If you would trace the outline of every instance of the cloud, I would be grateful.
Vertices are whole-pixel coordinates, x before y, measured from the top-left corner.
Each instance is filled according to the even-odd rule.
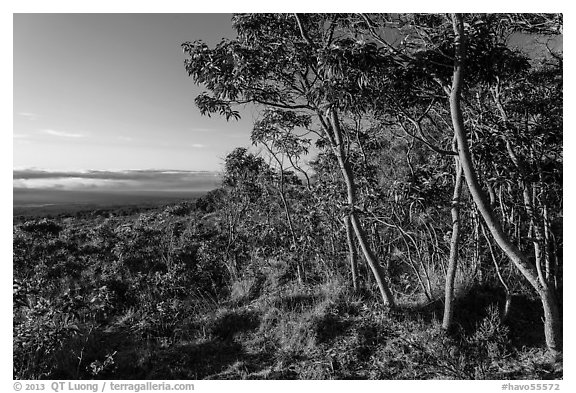
[[[203,148],[206,146],[203,144],[196,143],[189,145],[194,148]]]
[[[135,185],[128,181],[120,181],[108,179],[101,179],[74,177],[70,177],[66,178],[47,178],[25,179],[15,179],[13,182],[13,188],[40,189],[82,190],[115,190],[129,188]]]
[[[220,183],[220,176],[217,172],[172,170],[154,170],[98,171],[93,170],[87,171],[48,171],[37,169],[19,169],[13,171],[13,188],[48,188],[71,189],[77,190],[84,189],[96,190],[100,189],[124,191],[206,191],[218,187]]]
[[[17,114],[20,116],[24,117],[30,120],[36,120],[38,116],[37,114],[29,112],[18,112]]]
[[[41,130],[41,132],[47,134],[59,137],[68,138],[82,138],[86,136],[85,134],[77,133],[72,133],[63,131],[48,129],[43,129],[45,130]]]
[[[117,139],[123,141],[132,141],[133,139],[133,138],[125,136],[117,136],[116,140]]]
[[[13,133],[13,144],[16,145],[27,145],[31,143],[32,142],[29,134],[23,134]]]

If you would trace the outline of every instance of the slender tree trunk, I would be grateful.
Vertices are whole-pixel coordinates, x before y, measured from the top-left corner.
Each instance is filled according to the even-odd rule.
[[[452,18],[455,36],[455,59],[452,88],[450,94],[450,108],[454,132],[457,139],[459,156],[470,192],[476,205],[493,237],[499,246],[535,289],[541,299],[544,311],[544,326],[547,348],[554,354],[562,351],[562,337],[560,315],[558,305],[553,293],[545,282],[541,282],[534,266],[530,264],[527,258],[510,240],[504,233],[500,223],[495,216],[478,181],[477,174],[473,165],[466,135],[460,101],[463,76],[464,46],[464,28],[463,19],[460,14],[454,14]]]
[[[366,235],[361,223],[355,212],[356,190],[352,171],[349,164],[345,158],[345,150],[343,144],[342,132],[339,124],[338,117],[334,109],[329,109],[329,115],[328,122],[333,133],[331,139],[332,146],[344,179],[346,186],[349,212],[349,216],[356,236],[367,262],[371,269],[385,304],[392,308],[395,308],[395,300],[385,280],[385,275],[382,268],[368,243]],[[326,130],[328,134],[330,130]]]
[[[302,284],[305,279],[305,272],[300,260],[301,256],[298,249],[298,242],[297,240],[290,210],[285,194],[285,183],[283,165],[283,161],[278,158],[276,153],[265,143],[262,143],[277,163],[279,168],[279,185],[278,190],[288,225],[291,237],[293,251],[296,258],[296,266],[298,282]]]
[[[334,256],[335,256],[337,252],[336,253],[335,239],[333,235],[331,235],[330,238],[330,244],[333,257]]]
[[[505,290],[505,305],[502,314],[502,321],[506,321],[509,317],[511,311],[512,301],[512,294],[509,287],[503,277],[501,273],[491,241],[486,232],[484,226],[482,226],[482,231],[485,239],[487,243],[492,260],[498,277]]]
[[[415,273],[422,290],[426,297],[428,301],[432,301],[431,293],[429,290],[430,286],[426,287],[426,285],[423,280],[419,270],[414,261],[410,249],[410,245],[406,239],[407,235],[405,231],[400,227],[397,224],[396,227],[401,233],[403,241],[406,247],[406,251],[408,263]],[[429,279],[428,282],[429,285]]]
[[[512,146],[510,139],[505,134],[502,137],[505,143],[507,153],[514,165],[518,170],[522,184],[522,192],[525,210],[529,216],[530,222],[530,226],[533,231],[533,237],[534,253],[539,279],[543,282],[548,282],[545,275],[542,271],[543,258],[546,264],[548,255],[546,247],[546,243],[542,232],[546,228],[542,229],[541,224],[537,210],[537,193],[536,184],[530,183],[526,168],[525,162],[517,156]],[[499,82],[492,90],[495,103],[505,124],[509,124],[509,119],[501,100]],[[533,160],[533,151],[530,152]]]
[[[374,246],[378,255],[381,255],[383,260],[387,260],[387,256],[386,249],[384,249],[383,243],[376,223],[374,223],[372,227],[373,238],[375,246]]]
[[[353,230],[350,215],[347,215],[344,220],[346,233],[346,237],[349,253],[350,268],[351,268],[353,288],[355,292],[359,290],[358,286],[357,259],[357,253],[353,237]]]
[[[543,210],[542,219],[542,224],[544,232],[543,243],[544,241],[543,251],[544,249],[545,266],[545,270],[544,274],[545,278],[549,285],[554,285],[551,279],[552,275],[552,251],[550,233],[549,228],[549,222],[547,205],[544,203],[542,210]]]
[[[551,226],[550,221],[548,221],[547,224],[549,227],[548,229],[550,238],[550,252],[549,250],[551,261],[551,265],[549,269],[550,271],[550,276],[548,279],[548,281],[552,287],[556,290],[558,289],[557,277],[558,273],[558,262],[559,264],[557,253],[557,247],[556,237],[553,232]]]
[[[472,264],[471,264],[474,268],[474,272],[476,272],[479,283],[483,283],[484,277],[484,273],[482,269],[480,258],[480,235],[479,237],[480,229],[480,218],[477,210],[472,209],[471,213],[473,226],[473,243]]]
[[[351,213],[351,218],[352,224],[357,238],[363,251],[365,257],[372,271],[372,272],[382,296],[384,303],[393,309],[395,306],[395,300],[385,280],[385,276],[381,266],[369,246],[366,240],[366,236],[360,222],[355,213]]]
[[[447,331],[452,327],[453,315],[454,284],[458,261],[458,248],[460,236],[460,204],[462,185],[463,171],[458,158],[454,158],[455,162],[456,175],[453,194],[451,214],[452,218],[452,232],[450,246],[450,253],[445,285],[445,304],[442,328]]]
[[[496,197],[493,186],[492,185],[488,180],[486,183],[489,194],[490,205],[492,209],[494,209],[496,205]]]

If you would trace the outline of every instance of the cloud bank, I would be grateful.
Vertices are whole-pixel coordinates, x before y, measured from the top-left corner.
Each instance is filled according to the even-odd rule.
[[[30,188],[49,189],[105,191],[206,191],[218,187],[221,179],[219,174],[215,172],[201,171],[166,170],[136,170],[114,171],[98,171],[94,170],[84,171],[49,171],[37,169],[22,169],[13,171],[13,188]]]

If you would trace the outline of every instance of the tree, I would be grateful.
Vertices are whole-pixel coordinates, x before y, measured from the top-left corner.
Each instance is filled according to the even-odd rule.
[[[497,220],[485,194],[478,181],[478,176],[473,164],[468,144],[461,106],[462,87],[464,82],[464,62],[466,58],[464,21],[462,15],[454,14],[452,18],[454,31],[454,46],[455,50],[453,78],[450,93],[450,106],[455,136],[458,142],[458,151],[463,170],[471,195],[495,241],[536,290],[542,302],[544,313],[544,326],[547,346],[552,353],[561,352],[561,325],[559,309],[554,293],[546,281],[538,274],[536,266],[530,263],[527,258],[510,240],[503,231],[501,223]]]
[[[551,352],[559,351],[561,340],[559,308],[554,294],[559,267],[552,223],[562,212],[552,207],[561,204],[560,190],[561,146],[557,132],[560,128],[561,83],[561,55],[551,52],[558,65],[536,72],[528,59],[507,47],[506,39],[513,31],[526,31],[540,34],[561,31],[562,18],[554,15],[446,15],[434,14],[384,15],[261,15],[235,15],[234,25],[239,34],[238,40],[224,41],[213,50],[200,42],[183,44],[189,56],[185,67],[197,83],[205,85],[209,91],[195,99],[203,114],[218,113],[228,118],[239,117],[234,106],[249,103],[292,114],[273,119],[269,125],[291,131],[306,122],[306,129],[316,134],[340,172],[346,203],[341,215],[346,216],[377,282],[384,301],[392,305],[394,300],[365,228],[368,218],[400,232],[406,251],[416,250],[421,268],[408,256],[425,293],[431,294],[429,277],[427,288],[418,271],[427,272],[419,246],[419,239],[404,228],[405,222],[412,224],[412,204],[424,207],[431,179],[446,178],[446,159],[454,155],[453,199],[459,196],[460,166],[475,208],[471,210],[475,262],[480,261],[481,217],[490,233],[503,252],[540,297],[544,308],[546,341]],[[411,173],[403,195],[415,196],[408,209],[399,209],[397,189],[386,220],[372,212],[359,184],[368,179],[356,170],[355,153],[368,163],[363,138],[369,138],[367,130],[348,126],[358,118],[376,120],[382,129],[403,130],[409,143],[405,161]],[[451,249],[446,277],[446,328],[450,325],[452,292],[458,247],[458,220],[453,219]],[[425,167],[413,168],[411,150],[415,142],[446,158]],[[552,82],[553,88],[533,79],[539,77]],[[454,204],[452,218],[459,216],[459,204]],[[431,240],[435,237],[428,225],[423,225]],[[535,256],[528,258],[526,249]],[[523,240],[527,233],[531,242]],[[450,198],[444,189],[445,201]],[[451,145],[455,140],[456,152]]]
[[[287,157],[292,169],[297,169],[304,175],[307,181],[308,189],[310,188],[310,181],[307,174],[297,163],[301,156],[307,153],[310,141],[299,136],[294,133],[294,127],[308,127],[310,120],[308,116],[302,116],[288,111],[277,109],[265,110],[263,117],[255,123],[251,138],[254,144],[262,144],[278,166],[277,187],[291,235],[292,247],[297,259],[297,270],[299,281],[302,282],[306,273],[303,264],[302,255],[299,251],[299,246],[291,212],[286,196],[286,176],[292,173],[285,170],[284,158]]]
[[[254,206],[258,204],[269,205],[269,196],[268,185],[272,182],[273,174],[271,169],[262,158],[249,153],[246,148],[237,148],[226,156],[222,185],[226,192],[220,199],[220,208],[225,218],[226,245],[224,251],[227,267],[232,278],[237,278],[239,269],[237,251],[240,247],[238,239],[239,233],[238,226],[243,222],[247,225],[248,219],[254,212]]]
[[[341,125],[341,118],[345,113],[360,111],[367,99],[363,88],[363,75],[370,67],[374,67],[374,46],[352,40],[345,29],[341,29],[347,22],[346,18],[336,15],[251,14],[234,16],[233,24],[238,33],[238,39],[220,42],[213,50],[200,41],[183,43],[183,49],[188,55],[185,65],[189,75],[199,84],[203,84],[210,92],[202,94],[195,100],[202,114],[218,113],[228,118],[237,118],[240,114],[232,106],[251,102],[265,107],[278,108],[314,118],[317,127],[314,131],[321,137],[326,139],[337,161],[346,186],[347,202],[351,223],[364,255],[373,273],[385,303],[393,307],[395,303],[381,266],[370,246],[365,231],[356,211],[356,185],[344,144],[345,135]]]
[[[443,328],[449,331],[453,318],[454,285],[458,264],[459,245],[461,235],[460,226],[460,205],[462,182],[462,168],[457,155],[455,138],[447,134],[445,128],[446,116],[439,103],[439,99],[448,89],[446,72],[449,66],[445,65],[448,50],[446,33],[442,28],[445,21],[441,15],[369,15],[361,14],[357,25],[360,32],[378,43],[384,51],[390,54],[391,59],[370,81],[380,98],[380,103],[376,103],[376,111],[384,123],[393,124],[402,129],[407,137],[424,145],[430,152],[446,156],[454,156],[454,185],[451,206],[452,222],[448,266],[445,272],[445,307]],[[426,276],[428,291],[424,286],[423,279],[417,274],[420,283],[429,300],[431,300],[430,279]],[[398,36],[404,36],[403,40],[397,42],[391,41]],[[441,172],[442,167],[432,168],[433,173]],[[404,238],[406,232],[397,225]],[[453,145],[451,149],[445,146],[451,141]],[[415,180],[417,179],[409,162]],[[410,258],[411,264],[415,270],[414,264]]]
[[[459,158],[455,158],[456,173],[455,178],[451,212],[452,222],[452,231],[450,243],[450,253],[445,285],[445,298],[443,322],[442,327],[446,330],[450,330],[453,320],[453,313],[454,307],[453,303],[454,295],[454,283],[458,260],[458,247],[460,239],[460,223],[461,219],[460,212],[460,208],[462,189],[462,167],[458,159]]]
[[[548,14],[534,15],[468,15],[465,22],[463,15],[410,15],[379,15],[381,23],[374,23],[367,15],[360,15],[365,23],[359,24],[374,41],[391,54],[391,62],[379,73],[380,79],[370,81],[381,93],[382,99],[392,103],[381,108],[390,108],[397,116],[405,118],[414,127],[414,132],[405,131],[438,152],[443,150],[432,143],[423,131],[421,121],[426,121],[435,128],[443,122],[454,130],[458,153],[457,169],[459,162],[475,205],[497,243],[510,260],[530,283],[542,301],[545,319],[544,325],[547,345],[552,353],[559,351],[561,344],[561,327],[558,306],[548,275],[543,273],[541,265],[553,265],[544,261],[541,249],[546,237],[543,222],[536,211],[536,186],[530,186],[530,175],[512,147],[509,130],[519,129],[508,117],[500,101],[500,86],[530,67],[525,58],[510,50],[506,45],[505,38],[514,30],[548,34],[562,32],[562,16]],[[485,150],[487,155],[473,157],[463,117],[466,112],[478,112],[480,105],[467,93],[476,92],[476,101],[481,101],[484,86],[490,86],[500,118],[495,133],[505,142],[499,147],[504,147],[517,172],[522,188],[521,196],[532,234],[535,259],[534,263],[514,244],[504,230],[481,185],[482,179],[490,192],[489,176],[481,179],[477,166],[485,168],[491,165],[495,150],[493,146]],[[550,147],[536,142],[537,149],[532,148],[519,150],[529,152],[524,161],[539,162],[532,174],[537,174],[546,158],[557,156],[555,142]],[[524,98],[520,100],[523,113],[543,118]],[[450,115],[449,119],[435,119],[430,115],[442,110],[447,102]],[[560,127],[537,127],[549,140]],[[473,123],[475,132],[489,124],[481,114]],[[397,43],[389,41],[390,25],[404,38]],[[451,292],[453,276],[451,270],[447,276],[446,291]],[[450,303],[447,302],[445,326],[450,325]],[[556,99],[552,104],[553,109],[561,107]],[[549,126],[551,122],[537,120],[537,123]],[[518,116],[528,124],[527,116]],[[545,190],[541,180],[538,189]],[[559,54],[551,53],[554,58],[560,58]],[[542,217],[548,210],[542,207]],[[446,293],[446,298],[451,299],[450,293]]]

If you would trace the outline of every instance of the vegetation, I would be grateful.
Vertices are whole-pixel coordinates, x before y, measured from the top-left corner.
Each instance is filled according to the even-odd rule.
[[[261,109],[251,139],[266,151],[261,157],[239,147],[225,159],[222,186],[195,201],[122,216],[84,216],[18,220],[14,225],[14,378],[221,379],[562,379],[562,56],[551,50],[548,56],[532,58],[505,45],[510,34],[556,35],[563,29],[559,15],[334,15],[251,14],[233,16],[238,37],[210,48],[202,42],[184,43],[188,75],[208,90],[195,100],[203,113],[238,118],[236,106],[251,103]],[[305,167],[302,158],[314,151],[314,159]]]

